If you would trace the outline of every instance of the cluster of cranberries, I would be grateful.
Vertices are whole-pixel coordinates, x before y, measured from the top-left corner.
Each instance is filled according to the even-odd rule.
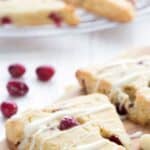
[[[25,83],[21,81],[12,80],[8,82],[6,86],[8,92],[10,96],[17,97],[25,96],[28,93],[29,89],[28,85]],[[45,82],[51,79],[53,76],[55,72],[54,68],[50,66],[46,66],[44,65],[36,68],[36,73],[37,77],[40,81],[44,81]],[[0,108],[2,113],[6,118],[10,117],[16,113],[18,109],[17,104],[13,101],[5,101],[1,103]],[[26,68],[21,64],[13,64],[8,67],[8,72],[10,73],[11,77],[16,79],[21,77],[25,74],[26,70]]]

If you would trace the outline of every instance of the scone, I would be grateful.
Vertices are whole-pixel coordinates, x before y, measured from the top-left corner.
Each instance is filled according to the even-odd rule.
[[[142,150],[150,150],[150,134],[144,134],[140,139],[140,146]]]
[[[113,150],[111,149],[121,150],[130,149],[130,140],[119,118],[113,105],[111,104],[106,96],[99,94],[92,94],[87,96],[82,96],[58,103],[42,110],[33,110],[27,111],[17,116],[15,116],[6,122],[6,135],[9,145],[12,150],[101,150]]]
[[[63,22],[64,22],[70,25],[76,25],[79,23],[79,19],[78,18],[75,14],[75,12],[73,7],[67,4],[62,1],[58,0],[3,0],[5,1],[0,1],[0,24],[3,25],[7,24],[11,24],[19,26],[32,25],[36,25],[49,24],[53,23],[57,25],[58,26]]]
[[[135,12],[133,4],[130,1],[126,0],[65,0],[68,2],[84,8],[89,11],[100,16],[102,16],[114,21],[123,22],[128,22],[132,20],[133,20],[134,16],[135,16]]]
[[[149,72],[150,64],[150,57],[140,57],[142,58],[121,61],[103,65],[101,66],[97,66],[83,69],[79,69],[76,73],[77,78],[79,81],[84,90],[88,93],[93,93],[97,92],[102,93],[108,96],[111,101],[116,107],[118,111],[121,115],[127,115],[127,117],[134,121],[143,125],[149,125],[150,123],[150,89],[150,70]]]

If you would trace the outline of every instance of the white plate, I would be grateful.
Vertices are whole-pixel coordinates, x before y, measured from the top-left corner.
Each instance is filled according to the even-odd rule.
[[[119,26],[119,23],[116,23],[112,22],[100,17],[96,17],[82,10],[78,10],[77,12],[79,15],[81,19],[81,24],[76,27],[62,26],[64,27],[58,28],[57,27],[50,25],[39,26],[33,27],[18,27],[10,26],[0,27],[0,37],[35,37],[53,35],[67,34],[72,33],[70,34],[77,33],[88,32],[106,29],[111,28],[117,26]],[[138,2],[136,7],[137,9],[137,16],[135,21],[133,22],[141,21],[142,17],[146,15],[149,15],[150,9],[150,0],[136,0],[140,2]]]

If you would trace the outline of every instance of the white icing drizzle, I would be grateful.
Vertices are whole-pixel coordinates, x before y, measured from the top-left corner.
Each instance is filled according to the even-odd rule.
[[[40,125],[46,124],[57,118],[67,115],[75,115],[80,113],[84,114],[92,111],[92,112],[100,110],[104,111],[105,110],[111,107],[111,108],[113,107],[109,104],[103,104],[105,105],[95,107],[93,108],[89,107],[91,108],[86,108],[86,109],[84,108],[71,110],[67,110],[59,111],[55,113],[50,114],[50,116],[43,118],[39,120],[35,121],[32,123],[31,123],[25,127],[25,133],[27,133],[26,137],[27,136],[30,135],[39,128],[42,126]]]
[[[79,100],[74,100],[74,97],[73,99],[64,101],[65,102],[57,103],[55,104],[57,105],[53,105],[51,106],[55,108],[56,107],[57,108],[58,107],[63,109],[68,108],[69,108],[76,105],[81,104],[80,98]],[[88,102],[86,98],[84,101],[84,104],[86,104],[86,102],[89,103],[89,100]],[[82,101],[83,103],[83,100]]]
[[[120,60],[113,63],[109,63],[105,64],[101,67],[100,71],[104,71],[102,70],[113,67],[120,65],[129,64],[133,64],[138,62],[139,61],[145,61],[149,60],[150,62],[150,57],[147,57],[143,56],[145,57],[135,58],[137,59],[132,59]],[[146,63],[146,64],[150,64],[150,63]]]
[[[44,138],[42,144],[40,146],[40,150],[44,149],[43,148],[44,143],[48,140],[56,137],[60,135],[66,133],[64,132],[68,132],[68,130],[63,130],[65,131],[58,132],[50,136],[49,135],[45,137]],[[97,120],[93,120],[89,121],[79,126],[76,126],[73,128],[69,129],[69,131],[76,129],[75,128],[78,129],[76,128],[81,128],[88,125],[99,121]]]
[[[57,105],[61,105],[60,108],[62,105],[62,108],[68,108],[76,105],[81,104],[81,101],[79,100],[75,102],[74,98],[73,100],[70,100],[59,104]],[[85,101],[84,105],[86,103]],[[85,100],[86,102],[86,99]],[[88,101],[87,102],[88,104]]]
[[[133,59],[129,59],[124,61],[120,61],[113,63],[104,65],[100,70],[99,74],[99,78],[98,81],[97,81],[94,89],[93,92],[97,92],[98,89],[100,85],[100,81],[107,76],[109,76],[113,75],[114,72],[110,72],[104,73],[102,71],[105,69],[106,69],[120,65],[121,65],[120,67],[125,71],[129,70],[128,69],[128,66],[127,65],[131,63],[131,64],[133,63],[137,63],[139,61],[150,60],[150,57],[145,57],[142,59],[143,58]],[[137,78],[140,74],[149,73],[148,69],[147,71],[140,70],[142,71],[136,71],[138,72],[131,73],[128,75],[127,75],[122,79],[116,83],[116,86],[120,86],[126,83],[128,83],[132,81]],[[146,62],[148,63],[145,63],[150,65],[150,63]],[[103,73],[101,74],[100,74],[101,72]]]
[[[64,131],[62,132],[58,132],[55,134],[50,136],[44,137],[44,139],[40,147],[40,150],[42,150],[43,144],[44,144],[46,140],[51,139],[60,135],[60,134],[64,134],[63,133],[68,131]],[[93,121],[87,121],[89,122],[85,123],[82,125],[74,127],[75,128],[79,128],[87,125],[88,124],[95,123],[93,122],[98,122],[98,120],[93,120],[95,121],[91,120]],[[104,123],[113,122],[114,120],[115,119],[110,119],[108,120],[102,121],[102,123]],[[123,130],[119,129],[115,129],[115,131],[117,131],[121,132]],[[97,110],[99,109],[95,110],[96,113]],[[93,112],[95,111],[92,112],[90,113],[94,113]],[[84,115],[85,115],[85,114],[84,113]],[[87,114],[86,113],[86,115],[87,115]],[[72,129],[73,129],[73,128],[72,127]],[[70,130],[71,130],[71,129],[70,128]]]
[[[49,135],[46,137],[44,137],[42,144],[40,146],[40,150],[43,150],[43,146],[46,141],[56,137],[62,134],[64,134],[64,132],[68,132],[69,131],[65,130],[61,132],[57,132],[57,133],[50,136]],[[74,128],[77,128],[75,129],[80,128],[86,126],[89,124],[96,123],[94,122],[99,122],[98,118],[97,120],[92,120],[85,123],[79,126],[76,126],[76,127],[70,129],[70,130],[74,130]],[[103,123],[110,122],[114,121],[112,120],[114,119],[110,119],[106,121],[103,121]],[[115,129],[115,131],[122,132],[122,130],[120,129]],[[105,143],[106,145],[106,140]],[[101,140],[103,140],[102,138]],[[93,144],[94,146],[94,143]],[[91,145],[92,147],[92,144]]]
[[[57,118],[67,115],[75,115],[81,113],[89,113],[87,112],[91,111],[89,112],[94,111],[106,109],[111,106],[109,105],[108,104],[106,108],[106,105],[103,105],[103,106],[92,108],[93,109],[88,108],[84,109],[83,108],[81,109],[66,110],[68,111],[65,110],[56,112],[57,113],[50,114],[50,116],[48,117],[43,118],[39,120],[35,121],[32,123],[28,124],[25,128],[25,132],[27,137],[33,133],[38,129],[42,126],[40,125],[46,124]]]
[[[132,139],[135,139],[141,137],[143,134],[143,132],[139,131],[136,132],[130,135],[131,140]]]
[[[108,73],[103,73],[100,75],[99,76],[98,82],[97,80],[94,90],[93,91],[93,92],[97,92],[99,87],[100,87],[100,84],[101,80],[108,76],[114,75],[112,74],[115,72],[106,72]],[[106,68],[109,67],[115,67],[117,65],[121,65],[123,69],[124,67],[124,70],[127,70],[127,64],[126,64],[123,62],[116,62],[118,63],[110,64],[109,66],[109,64],[106,66],[105,65],[103,69],[105,69],[105,66]]]
[[[139,75],[147,73],[149,74],[150,72],[149,70],[145,71],[138,71],[128,75],[123,78],[119,81],[117,82],[115,86],[119,87],[123,85],[124,84],[130,83],[131,82],[136,79]]]
[[[99,72],[100,73],[106,69],[118,66],[119,65],[125,64],[128,63],[126,64],[130,63],[134,63],[137,61],[133,60],[127,59],[129,60],[122,60],[124,61],[120,60],[122,61],[116,61],[118,62],[104,64],[100,69]]]
[[[95,113],[99,111],[104,111],[111,108],[112,110],[113,106],[109,104],[104,104],[101,106],[96,108],[96,107],[93,109],[89,109],[89,111],[87,111],[84,113],[82,114],[84,115],[88,115],[92,113]]]
[[[98,149],[102,148],[105,144],[107,144],[106,140],[102,139],[101,140],[88,144],[86,144],[78,146],[77,147],[76,149],[79,150],[95,150],[93,149],[100,148]]]
[[[35,149],[34,148],[35,144],[35,140],[36,136],[37,136],[44,131],[47,130],[47,127],[44,127],[40,129],[33,135],[32,139],[35,139],[33,140],[32,140],[31,144],[29,148],[29,150]]]
[[[25,139],[27,139],[32,136],[31,135],[35,133],[35,137],[34,135],[33,138],[34,140],[36,135],[37,136],[40,133],[44,131],[44,127],[42,130],[43,125],[45,125],[49,123],[50,122],[55,119],[66,115],[70,115],[81,114],[86,115],[99,111],[106,111],[104,110],[112,108],[112,105],[108,104],[103,104],[105,105],[95,107],[93,108],[88,108],[84,109],[86,108],[71,110],[66,110],[60,111],[50,114],[50,116],[48,117],[46,117],[40,120],[35,121],[32,123],[26,126],[24,131],[25,135]],[[35,142],[33,139],[30,147],[30,150],[34,149]],[[21,148],[22,146],[21,147],[22,143],[24,145],[26,142],[23,141],[20,145]],[[38,132],[40,128],[40,132],[38,134]]]

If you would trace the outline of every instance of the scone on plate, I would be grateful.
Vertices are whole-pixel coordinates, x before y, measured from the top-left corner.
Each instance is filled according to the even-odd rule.
[[[100,66],[91,67],[83,69],[79,69],[76,73],[77,78],[79,81],[84,90],[88,93],[93,93],[97,92],[102,93],[108,96],[111,101],[116,107],[118,111],[121,115],[127,115],[127,117],[134,121],[143,125],[149,125],[150,123],[150,70],[149,72],[150,64],[150,57],[141,57],[141,58],[126,60],[121,60],[117,62],[105,64]]]
[[[128,22],[132,20],[133,20],[134,16],[135,16],[135,12],[133,4],[128,0],[64,0],[68,2],[84,8],[89,11],[97,15],[102,16],[114,21],[123,22]]]
[[[111,104],[106,96],[99,94],[92,94],[87,96],[82,96],[61,102],[56,103],[56,104],[42,110],[30,110],[25,112],[10,119],[6,123],[6,132],[7,140],[11,149],[16,150],[101,150],[109,150],[113,149],[120,150],[130,149],[130,140],[124,128],[122,123],[119,118],[113,105]]]
[[[36,25],[49,24],[53,23],[57,25],[58,26],[63,22],[64,22],[70,25],[76,25],[79,23],[79,19],[78,18],[75,14],[74,8],[72,6],[68,5],[64,2],[59,0],[12,0],[8,1],[3,0],[5,1],[0,1],[0,24],[2,25],[7,24],[11,24],[19,26],[32,25]]]

